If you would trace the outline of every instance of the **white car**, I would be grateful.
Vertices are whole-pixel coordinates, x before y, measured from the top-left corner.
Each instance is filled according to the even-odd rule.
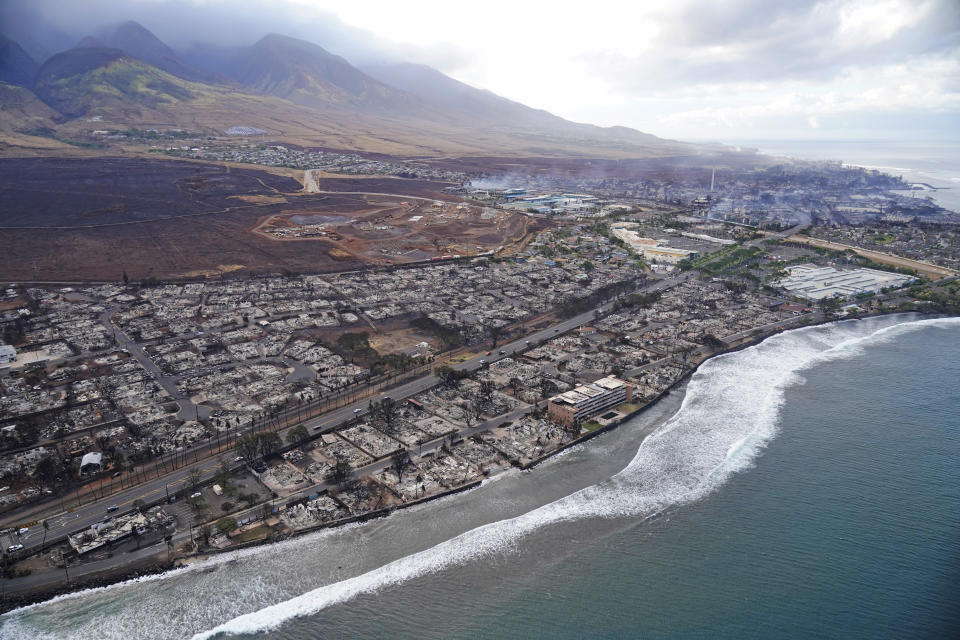
[[[13,553],[20,550],[20,549],[24,549],[22,544],[15,544],[8,547],[7,550],[8,553]]]
[[[23,527],[18,530],[18,535],[24,535],[29,532],[29,528],[27,527]]]
[[[198,491],[198,492],[193,493],[190,497],[191,499],[198,498],[202,496],[202,493]]]
[[[353,410],[354,415],[355,414],[359,414],[363,411],[361,410],[363,409],[357,408]]]

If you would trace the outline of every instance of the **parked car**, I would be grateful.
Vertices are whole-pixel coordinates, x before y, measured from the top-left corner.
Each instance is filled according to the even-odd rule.
[[[7,550],[8,553],[13,553],[20,550],[20,549],[24,549],[22,544],[15,544],[8,547]]]
[[[191,494],[190,498],[193,499],[198,498],[202,496],[202,493],[198,491],[192,494]]]

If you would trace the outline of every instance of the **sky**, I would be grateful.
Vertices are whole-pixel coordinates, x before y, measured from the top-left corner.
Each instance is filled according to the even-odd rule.
[[[136,19],[173,47],[183,49],[199,39],[229,45],[250,44],[269,31],[308,39],[358,64],[380,59],[425,63],[463,82],[576,121],[605,125],[625,125],[668,138],[733,142],[772,139],[960,139],[960,0],[746,0],[702,1],[594,0],[590,2],[490,0],[480,3],[426,0],[339,0],[86,0],[80,13],[74,0],[4,0],[0,24],[17,25],[34,40],[27,49],[52,52],[51,33],[56,30],[63,43],[95,31],[105,23]],[[45,28],[23,29],[38,12]]]

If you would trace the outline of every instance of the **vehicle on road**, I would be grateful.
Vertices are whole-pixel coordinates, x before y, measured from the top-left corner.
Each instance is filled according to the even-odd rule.
[[[21,536],[24,535],[29,532],[29,527],[24,527],[19,529],[17,533]]]
[[[23,545],[21,544],[15,544],[8,547],[7,550],[8,553],[13,553],[22,549],[23,549]]]
[[[116,505],[112,505],[108,507],[107,508],[107,512],[114,512],[118,510],[120,506]]]
[[[482,365],[486,364],[486,361],[483,359],[482,358],[479,362],[480,365]]]
[[[486,354],[488,356],[492,355],[492,352],[491,351],[487,351]]]
[[[202,493],[198,491],[192,494],[191,494],[190,498],[193,499],[198,498],[202,496]]]
[[[359,414],[363,411],[361,410],[363,409],[357,408],[353,410],[354,415],[355,414]]]
[[[116,478],[123,474],[122,473],[121,471],[117,471],[111,476],[114,478]]]
[[[554,330],[554,333],[558,333],[559,331],[558,327],[557,329],[556,327]]]
[[[499,350],[499,355],[506,355],[506,354],[505,350]]]

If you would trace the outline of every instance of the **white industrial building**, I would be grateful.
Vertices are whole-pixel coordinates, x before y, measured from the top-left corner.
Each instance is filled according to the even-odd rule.
[[[865,268],[849,270],[839,270],[832,267],[821,267],[810,264],[787,267],[788,276],[775,284],[792,294],[811,300],[820,300],[833,297],[848,297],[866,293],[876,293],[891,287],[901,287],[915,280],[912,276]]]

